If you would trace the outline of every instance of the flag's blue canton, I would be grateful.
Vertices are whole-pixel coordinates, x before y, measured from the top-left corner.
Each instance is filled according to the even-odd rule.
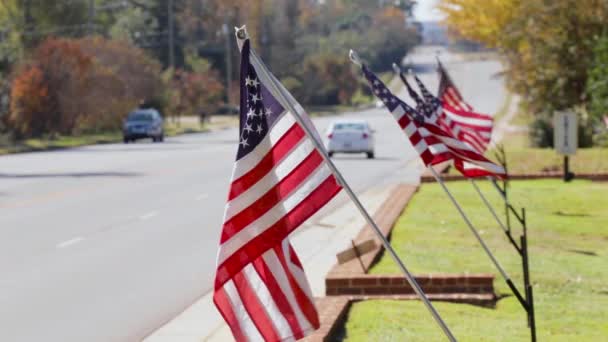
[[[237,160],[251,152],[264,138],[273,124],[284,109],[260,81],[254,68],[250,62],[250,47],[249,40],[246,40],[243,45],[241,56],[240,97],[240,116],[239,147],[237,155]]]
[[[372,72],[363,64],[363,72],[365,76],[369,82],[372,86],[372,90],[377,97],[384,103],[389,111],[392,112],[399,106],[400,106],[404,109],[405,113],[417,121],[424,120],[419,113],[404,102],[392,94],[392,93],[385,85],[382,81],[378,79],[376,75]]]
[[[415,75],[415,79],[421,91],[423,97],[425,101],[423,112],[427,118],[431,118],[438,114],[441,107],[441,101],[436,97],[430,93],[419,78]]]

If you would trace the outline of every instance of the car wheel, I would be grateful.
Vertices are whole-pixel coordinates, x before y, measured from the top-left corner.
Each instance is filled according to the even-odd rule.
[[[329,151],[328,154],[329,157],[332,157],[334,153],[333,151]]]
[[[159,142],[163,142],[164,140],[164,134],[161,134],[159,138]]]
[[[366,155],[367,153],[367,158],[369,159],[373,159],[375,157],[374,152],[367,152]]]
[[[126,145],[127,144],[129,143],[129,139],[127,137],[123,137],[123,141]]]

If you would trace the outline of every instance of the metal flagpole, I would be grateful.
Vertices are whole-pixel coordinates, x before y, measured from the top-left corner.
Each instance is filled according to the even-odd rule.
[[[255,70],[262,74],[267,80],[273,94],[277,96],[279,100],[293,115],[296,120],[302,127],[318,151],[323,157],[326,162],[339,182],[343,187],[347,194],[381,241],[386,250],[387,250],[405,276],[410,285],[414,290],[426,306],[437,323],[441,328],[446,336],[451,341],[457,341],[443,320],[424,293],[417,282],[393,249],[389,242],[384,236],[382,232],[359,200],[329,157],[321,144],[306,122],[300,116],[277,81],[255,53],[251,50],[251,58],[257,68]],[[237,29],[237,38],[245,40],[248,36],[246,30],[242,27]]]
[[[434,177],[441,186],[459,212],[461,216],[488,256],[501,274],[507,284],[523,306],[527,309],[528,304],[517,289],[508,275],[500,264],[496,259],[487,246],[462,209],[447,187],[445,185],[439,174],[437,172],[431,165],[427,168],[430,170]]]
[[[496,213],[491,205],[481,191],[478,186],[474,179],[470,179],[471,183],[483,201],[486,206],[490,211],[494,217],[498,224],[499,224],[503,231],[508,232],[507,228],[502,222]]]

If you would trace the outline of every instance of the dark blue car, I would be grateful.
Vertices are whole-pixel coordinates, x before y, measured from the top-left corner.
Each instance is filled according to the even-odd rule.
[[[153,142],[162,142],[164,138],[163,120],[159,112],[154,109],[139,109],[130,113],[125,120],[123,124],[123,140],[125,144],[142,138],[151,138]]]

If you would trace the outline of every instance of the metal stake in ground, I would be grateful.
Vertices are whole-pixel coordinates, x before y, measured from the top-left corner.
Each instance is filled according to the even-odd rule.
[[[459,212],[461,216],[488,256],[492,262],[501,274],[507,284],[512,291],[527,311],[528,309],[528,305],[526,301],[519,292],[506,272],[491,252],[460,206],[444,183],[440,176],[437,172],[431,165],[427,168],[430,170],[434,177],[441,186]]]
[[[295,109],[290,97],[278,82],[266,68],[255,52],[251,51],[251,61],[258,73],[258,77],[265,79],[267,84],[271,87],[270,91],[275,95],[281,104],[291,112],[296,120],[304,130],[318,151],[322,156],[336,178],[369,225],[374,231],[386,249],[403,273],[408,282],[426,306],[429,311],[446,336],[451,341],[457,341],[445,323],[433,306],[404,264],[393,249],[389,242],[384,236],[382,232],[368,213],[327,154],[324,148],[318,140],[317,136],[313,133],[308,125]],[[245,39],[248,37],[244,27],[237,30],[237,39]]]

